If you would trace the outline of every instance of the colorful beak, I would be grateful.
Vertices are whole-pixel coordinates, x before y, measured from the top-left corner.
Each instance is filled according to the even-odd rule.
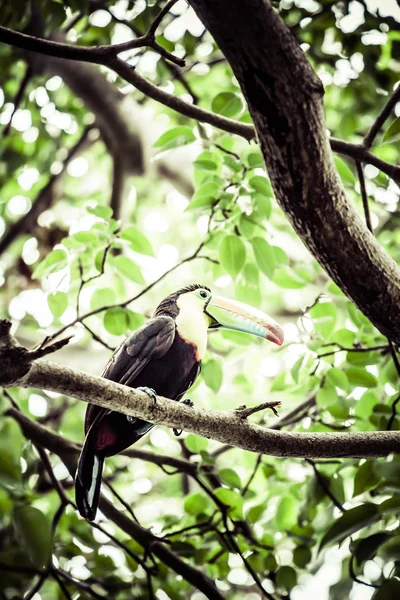
[[[281,346],[284,340],[284,334],[282,328],[270,317],[261,311],[240,302],[213,295],[206,307],[205,311],[212,320],[209,328],[223,328],[240,331],[261,337]]]

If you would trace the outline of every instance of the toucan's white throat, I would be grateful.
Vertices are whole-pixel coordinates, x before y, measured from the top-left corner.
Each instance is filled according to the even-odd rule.
[[[177,305],[179,309],[179,313],[176,320],[177,331],[182,338],[194,346],[198,360],[202,360],[206,350],[207,344],[207,332],[209,324],[209,318],[204,311],[204,303],[202,302],[191,293],[180,295],[177,301]]]

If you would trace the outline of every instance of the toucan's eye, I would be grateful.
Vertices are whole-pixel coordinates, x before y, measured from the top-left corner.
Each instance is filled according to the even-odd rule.
[[[199,293],[200,297],[204,299],[206,299],[208,296],[208,292],[204,290],[201,290]]]

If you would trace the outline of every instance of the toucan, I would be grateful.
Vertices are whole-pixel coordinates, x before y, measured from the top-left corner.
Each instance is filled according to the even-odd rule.
[[[283,344],[283,330],[274,320],[264,313],[245,304],[214,295],[208,287],[196,284],[184,287],[166,297],[157,307],[151,319],[118,347],[107,364],[102,377],[128,386],[142,389],[155,399],[157,395],[179,401],[198,377],[206,348],[208,330],[223,328],[244,332],[264,338],[278,345]],[[78,510],[83,517],[90,521],[95,518],[99,499],[103,464],[106,457],[118,454],[141,438],[154,427],[152,423],[91,404],[86,410],[85,425],[86,437],[78,464],[75,487]]]

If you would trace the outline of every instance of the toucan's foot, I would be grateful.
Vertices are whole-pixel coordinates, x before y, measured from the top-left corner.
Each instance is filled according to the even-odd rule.
[[[145,392],[153,401],[155,405],[157,402],[157,396],[155,390],[151,388],[147,387],[138,387],[137,389],[143,392]]]
[[[194,403],[193,401],[189,399],[186,399],[182,401],[182,404],[186,405],[191,408],[194,407]]]
[[[182,401],[182,403],[191,408],[194,406],[194,402],[189,399],[186,399]],[[183,430],[179,430],[175,428],[173,428],[173,432],[176,437],[179,437],[182,433]]]

